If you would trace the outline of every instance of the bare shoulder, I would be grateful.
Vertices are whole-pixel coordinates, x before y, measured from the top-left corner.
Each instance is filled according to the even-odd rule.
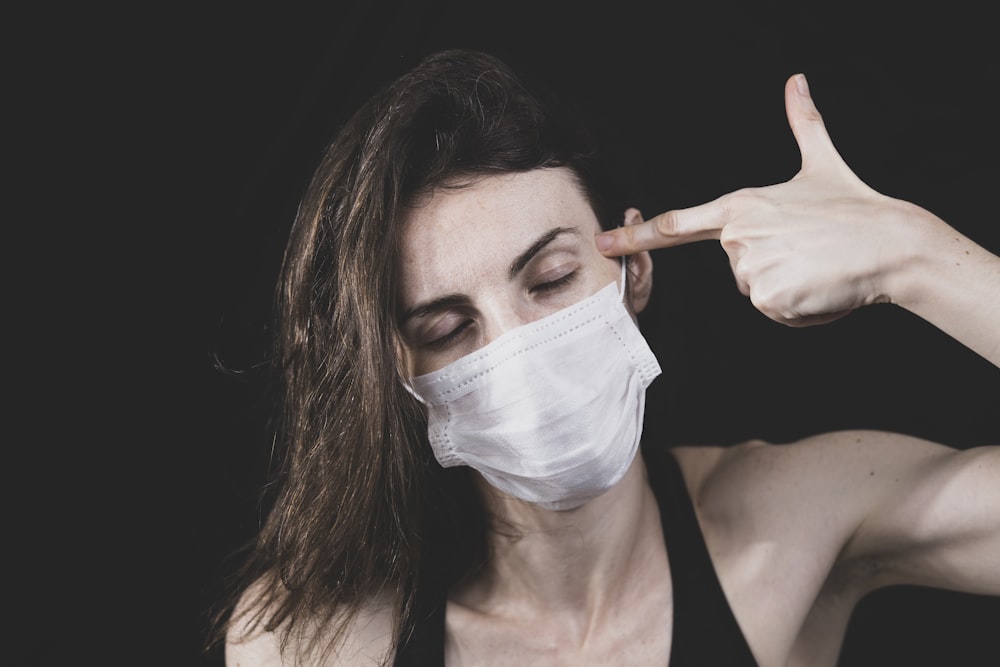
[[[837,551],[840,558],[889,553],[897,547],[946,535],[962,516],[965,522],[979,520],[972,511],[997,494],[988,490],[1000,474],[997,448],[986,446],[963,450],[909,435],[875,430],[845,430],[816,435],[792,442],[775,444],[757,440],[726,447],[685,447],[675,450],[700,518],[717,537],[740,545],[774,535],[801,548],[810,545]],[[983,526],[996,524],[981,519]]]
[[[787,443],[773,443],[761,440],[753,440],[730,446],[715,447],[693,446],[677,447],[674,451],[683,470],[689,487],[696,496],[703,500],[707,497],[723,499],[730,495],[737,496],[742,504],[750,493],[756,497],[807,490],[816,493],[827,487],[836,488],[839,496],[845,489],[844,483],[867,485],[873,480],[881,484],[888,477],[897,476],[924,464],[930,464],[958,451],[953,448],[932,441],[894,432],[870,430],[844,430],[820,434]]]
[[[725,447],[682,447],[675,450],[701,521],[720,543],[745,544],[777,535],[798,548],[817,548],[838,553],[852,538],[861,524],[869,520],[875,507],[891,502],[897,507],[906,506],[898,501],[911,489],[920,488],[918,481],[937,470],[945,470],[958,450],[930,441],[897,433],[868,430],[847,430],[825,433],[786,443],[772,443],[756,440]]]
[[[767,563],[780,564],[783,577],[805,553],[817,566],[816,572],[806,572],[800,580],[830,583],[823,571],[838,575],[840,587],[862,593],[887,584],[911,584],[990,594],[1000,593],[1000,576],[995,565],[1000,551],[1000,446],[987,444],[962,449],[891,431],[833,431],[782,445],[756,441],[725,448],[683,448],[676,452],[714,559],[738,569],[753,545],[768,545]]]
[[[339,637],[321,637],[315,624],[289,634],[286,643],[282,645],[283,632],[265,629],[268,610],[256,607],[259,589],[252,587],[243,596],[233,616],[234,621],[226,635],[225,661],[226,667],[278,667],[289,665],[308,667],[372,667],[390,664],[393,653],[393,607],[389,599],[373,600],[364,606],[355,617],[348,620]]]

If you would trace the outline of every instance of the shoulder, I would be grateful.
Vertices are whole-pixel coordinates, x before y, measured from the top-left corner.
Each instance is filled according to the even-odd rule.
[[[912,556],[914,546],[936,543],[949,544],[958,541],[957,530],[972,534],[995,530],[996,520],[984,515],[996,506],[996,481],[1000,473],[997,447],[983,447],[961,450],[909,435],[875,430],[844,430],[779,444],[757,441],[717,448],[683,447],[675,450],[707,539],[721,549],[741,553],[748,544],[766,544],[789,553],[807,554],[830,565],[879,561],[881,569],[899,569],[899,555]]]
[[[814,497],[834,492],[839,498],[849,491],[874,490],[885,486],[887,476],[899,482],[899,476],[943,460],[957,451],[951,447],[905,434],[873,430],[842,430],[815,435],[791,442],[781,443],[753,440],[730,446],[718,447],[681,446],[674,450],[692,494],[699,500],[722,504],[733,502],[735,507],[744,506],[749,496],[763,502],[789,494],[807,494]]]
[[[870,520],[879,507],[904,507],[904,495],[920,486],[918,480],[942,466],[957,450],[912,436],[882,431],[846,430],[821,434],[786,443],[773,443],[757,440],[726,447],[681,447],[675,452],[707,538],[738,552],[748,544],[766,543],[793,552],[809,553],[823,559],[849,557],[853,552],[849,548],[862,525],[873,526]]]
[[[991,594],[1000,590],[996,564],[1000,546],[1000,447],[982,447],[960,450],[911,436],[878,431],[837,431],[782,444],[754,441],[726,447],[682,447],[674,448],[712,561],[731,608],[754,649],[786,655],[799,640],[808,641],[809,628],[847,622],[855,603],[874,588],[896,584],[920,585]]]
[[[244,593],[234,612],[232,621],[226,636],[225,663],[227,667],[280,667],[284,665],[301,665],[305,667],[372,667],[390,664],[394,649],[394,608],[389,599],[370,600],[353,617],[345,614],[328,626],[337,635],[321,629],[318,622],[289,633],[280,628],[268,629],[269,610],[261,607],[260,596],[262,586],[259,582]]]

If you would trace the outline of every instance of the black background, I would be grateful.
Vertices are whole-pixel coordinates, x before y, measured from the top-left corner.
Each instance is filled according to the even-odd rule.
[[[594,117],[620,148],[621,169],[641,194],[645,214],[702,203],[734,189],[788,180],[797,170],[798,153],[784,116],[782,89],[788,75],[803,70],[835,144],[859,176],[879,191],[924,205],[991,251],[1000,252],[997,188],[998,45],[987,3],[809,2],[643,3],[438,2],[225,5],[220,3],[64,8],[46,6],[9,16],[7,56],[9,277],[8,603],[13,615],[10,665],[221,665],[219,656],[202,657],[203,612],[217,595],[229,552],[253,533],[268,454],[261,376],[272,284],[298,197],[324,143],[365,96],[432,50],[449,47],[484,48],[543,78]],[[650,389],[648,433],[672,443],[726,444],[756,436],[779,442],[838,427],[897,430],[963,447],[998,441],[999,371],[924,322],[892,306],[871,307],[825,327],[794,331],[765,319],[736,291],[723,251],[710,241],[657,253],[654,304],[641,321],[666,372]],[[848,634],[842,665],[1000,665],[998,599],[917,589],[882,590],[862,603]],[[219,373],[216,360],[240,373]]]

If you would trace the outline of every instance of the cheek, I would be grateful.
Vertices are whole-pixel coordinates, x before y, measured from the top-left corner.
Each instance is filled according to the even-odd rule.
[[[622,258],[608,258],[601,255],[597,263],[597,267],[594,272],[598,277],[598,288],[603,287],[613,281],[621,287],[622,271]]]

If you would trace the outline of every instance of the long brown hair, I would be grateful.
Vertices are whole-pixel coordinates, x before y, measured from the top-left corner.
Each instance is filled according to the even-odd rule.
[[[379,92],[350,118],[325,153],[300,204],[286,249],[277,291],[273,370],[277,397],[276,441],[283,456],[273,482],[277,491],[270,511],[240,571],[234,596],[253,587],[254,597],[239,625],[280,631],[283,646],[308,625],[314,641],[303,650],[330,650],[361,605],[377,596],[395,600],[395,641],[405,636],[416,589],[429,581],[445,587],[485,562],[489,521],[466,468],[442,470],[430,453],[423,410],[404,388],[397,352],[397,301],[401,211],[420,196],[485,175],[550,167],[570,167],[603,225],[617,223],[626,203],[596,152],[596,141],[566,108],[558,106],[546,93],[530,88],[501,61],[484,53],[453,50],[431,55]]]

